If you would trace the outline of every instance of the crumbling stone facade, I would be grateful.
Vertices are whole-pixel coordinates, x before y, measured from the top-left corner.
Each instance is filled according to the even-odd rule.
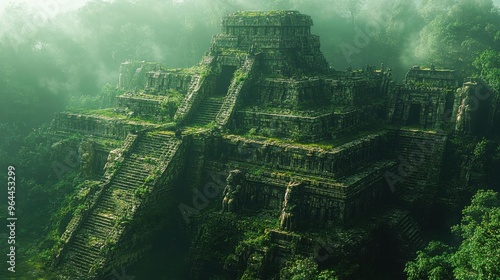
[[[487,135],[498,134],[499,131],[498,126],[500,118],[498,112],[498,98],[499,94],[489,86],[486,82],[479,78],[471,78],[463,84],[462,88],[457,89],[455,96],[454,109],[452,119],[455,123],[454,130],[459,133],[485,136]]]
[[[436,69],[434,67],[428,68],[423,68],[416,66],[410,69],[406,76],[404,84],[395,87],[390,115],[394,123],[426,129],[446,129],[446,123],[449,123],[453,110],[454,93],[458,85],[458,80],[454,71],[450,70]]]
[[[480,81],[472,81],[456,92],[458,82],[454,71],[415,67],[409,71],[403,84],[395,86],[390,70],[368,66],[361,70],[336,71],[330,68],[320,50],[319,38],[310,33],[312,22],[311,17],[293,11],[239,12],[226,16],[222,23],[222,34],[214,36],[210,49],[197,66],[187,69],[167,69],[155,63],[127,62],[121,65],[119,85],[126,92],[117,98],[117,109],[88,114],[60,113],[53,122],[54,134],[63,135],[74,133],[90,134],[119,141],[124,147],[110,152],[105,173],[97,191],[90,196],[84,212],[75,216],[64,236],[64,241],[56,262],[63,271],[72,265],[80,275],[88,274],[90,278],[101,275],[115,266],[136,260],[142,251],[138,249],[128,252],[117,249],[123,243],[135,248],[145,239],[136,237],[142,225],[138,219],[152,222],[148,217],[158,217],[167,198],[175,202],[179,193],[198,194],[213,174],[226,174],[219,194],[211,203],[220,215],[240,215],[249,211],[272,210],[280,226],[273,229],[273,242],[281,242],[307,228],[320,228],[326,224],[349,225],[400,196],[388,177],[402,169],[402,156],[421,155],[424,162],[414,162],[416,172],[407,178],[403,188],[411,189],[416,181],[433,180],[439,177],[439,171],[425,174],[426,167],[439,165],[446,142],[446,129],[467,133],[491,130],[493,126],[477,127],[480,120],[498,121],[498,94],[482,103],[489,113],[473,113],[471,109],[474,93],[482,95],[491,90]],[[406,212],[400,212],[391,222],[403,235],[411,237],[416,247],[422,244],[416,225]],[[271,259],[280,259],[275,251],[261,250],[243,262],[260,270]],[[83,171],[91,174],[94,148],[90,142],[82,142]],[[426,151],[418,145],[439,140],[437,151]],[[200,211],[180,206],[180,215],[185,218]],[[96,246],[85,243],[90,235],[99,242]],[[155,229],[154,223],[148,223],[148,236],[152,236]],[[393,124],[413,127],[413,130],[394,128]],[[443,130],[440,135],[421,130]],[[96,224],[105,225],[106,231],[96,229]]]

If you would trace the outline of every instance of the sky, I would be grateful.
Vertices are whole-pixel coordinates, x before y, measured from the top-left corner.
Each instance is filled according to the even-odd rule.
[[[54,4],[54,3],[58,5],[58,11],[64,11],[73,10],[78,8],[82,6],[87,2],[92,0],[0,0],[0,11],[11,2],[15,2],[19,3],[21,2],[28,3],[35,7],[46,7]],[[500,8],[500,0],[493,0],[494,4]],[[107,1],[115,1],[113,0],[104,0]],[[174,1],[180,1],[178,0],[171,0]]]
[[[85,3],[91,0],[0,0],[0,12],[7,6],[11,3],[26,3],[35,8],[42,10],[48,9],[59,12],[63,12],[76,9],[86,4]],[[110,2],[113,0],[104,0]]]

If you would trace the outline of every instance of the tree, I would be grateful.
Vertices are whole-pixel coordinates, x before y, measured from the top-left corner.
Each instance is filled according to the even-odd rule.
[[[476,68],[480,74],[480,76],[484,79],[492,86],[497,90],[500,90],[500,53],[491,49],[489,49],[482,52],[475,60],[473,64]]]
[[[407,263],[405,269],[409,280],[442,280],[453,279],[453,272],[451,262],[451,256],[452,248],[440,242],[432,241],[428,245],[424,250],[417,252],[417,256],[415,260]]]
[[[440,5],[435,1],[426,1],[421,10],[421,14],[429,21],[420,33],[420,39],[417,47],[415,51],[418,58],[423,62],[430,63],[459,70],[463,76],[473,75],[473,71],[469,70],[476,56],[488,48],[499,49],[497,44],[500,22],[500,16],[497,9],[495,9],[491,0],[463,0],[461,1],[452,1],[455,3],[442,13],[438,13]]]
[[[456,279],[460,280],[479,279],[500,279],[500,245],[500,195],[494,191],[488,190],[481,190],[476,193],[472,199],[471,205],[466,207],[462,212],[463,216],[460,224],[452,228],[452,232],[462,238],[462,242],[458,248],[453,248],[438,242],[431,242],[424,251],[419,251],[415,260],[411,261],[406,264],[405,272],[410,280],[429,279]]]
[[[479,191],[473,198],[470,206],[466,207],[463,211],[463,215],[462,222],[452,229],[454,233],[462,237],[463,241],[457,251],[452,258],[455,267],[454,272],[455,278],[460,280],[471,279],[500,279],[500,197],[498,193],[491,191]]]
[[[285,280],[334,280],[338,279],[335,272],[330,270],[324,270],[320,272],[318,269],[318,265],[310,258],[298,258],[287,261],[286,266],[281,270],[280,275],[280,279]]]

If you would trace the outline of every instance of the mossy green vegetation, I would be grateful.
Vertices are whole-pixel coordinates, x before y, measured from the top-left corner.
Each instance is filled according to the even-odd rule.
[[[267,11],[240,11],[232,14],[230,15],[245,17],[260,17],[279,16],[284,16],[288,15],[294,12],[279,10],[269,10]]]
[[[247,57],[248,56],[248,52],[233,48],[222,48],[220,54],[224,56],[239,57],[237,58],[243,59]]]
[[[498,246],[498,233],[500,226],[500,195],[496,192],[489,190],[480,190],[473,197],[470,205],[464,208],[462,212],[462,222],[452,228],[452,232],[461,238],[461,242],[460,246],[450,246],[437,241],[430,242],[426,248],[417,252],[417,257],[406,264],[405,271],[409,280],[430,279],[430,278],[443,279],[457,279],[461,280],[472,279],[498,279],[500,276],[500,270],[497,264],[500,260],[500,250]]]
[[[121,95],[126,92],[119,88],[111,86],[110,84],[106,84],[98,94],[94,95],[88,95],[72,96],[67,106],[66,110],[72,112],[76,112],[88,110],[95,110],[109,107],[113,107],[115,97]]]
[[[233,75],[233,80],[238,82],[242,82],[246,80],[248,77],[248,72],[247,72],[240,68],[241,69],[236,70]]]
[[[100,185],[100,181],[83,181],[77,177],[76,180],[72,180],[76,175],[76,173],[70,173],[59,183],[53,186],[55,187],[60,186],[62,193],[66,192],[52,213],[46,213],[49,220],[45,225],[48,234],[34,239],[38,243],[28,245],[32,251],[31,258],[26,262],[31,266],[36,268],[37,274],[40,278],[46,277],[50,279],[50,268],[56,256],[60,251],[63,245],[61,237],[71,219],[76,215],[81,215],[85,210],[84,202],[97,191]],[[73,187],[66,191],[69,182]],[[41,219],[38,223],[42,221],[46,219]],[[43,212],[47,211],[44,208]],[[55,188],[50,191],[53,192]]]
[[[80,108],[82,109],[73,109],[69,111],[70,113],[77,114],[92,116],[109,119],[118,119],[120,120],[127,119],[127,116],[118,112],[117,110],[113,108],[99,109],[86,109]]]
[[[285,266],[281,269],[279,279],[282,280],[297,280],[301,279],[320,280],[338,280],[337,274],[331,270],[326,270],[320,271],[317,264],[314,259],[305,257],[296,256],[286,262]]]
[[[253,213],[249,212],[236,215],[231,213],[220,213],[218,209],[205,211],[193,219],[193,231],[201,233],[193,242],[190,254],[190,262],[204,268],[206,273],[203,277],[210,279],[217,279],[217,277],[230,277],[239,274],[237,270],[239,259],[248,249],[253,250],[257,247],[264,246],[269,243],[269,236],[266,230],[273,229],[277,229],[279,225],[278,213],[274,211],[265,211],[257,213]],[[204,223],[198,223],[203,219]]]
[[[173,120],[173,118],[183,99],[184,99],[184,95],[177,91],[172,89],[171,88],[168,92],[166,97],[161,101],[160,106],[161,108],[159,114],[162,116],[167,116],[169,120]]]

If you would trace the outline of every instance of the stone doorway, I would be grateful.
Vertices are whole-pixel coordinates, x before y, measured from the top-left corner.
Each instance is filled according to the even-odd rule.
[[[414,125],[419,125],[420,123],[420,117],[422,108],[421,104],[411,104],[409,110],[407,122],[407,125],[411,126]]]
[[[236,67],[234,66],[223,65],[221,71],[220,75],[217,77],[215,91],[215,95],[220,96],[225,96],[230,86],[233,75],[236,70]]]

